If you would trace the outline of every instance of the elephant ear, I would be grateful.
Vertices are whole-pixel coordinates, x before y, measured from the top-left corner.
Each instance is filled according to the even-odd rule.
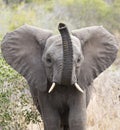
[[[2,52],[5,59],[9,65],[10,65],[23,76],[26,78],[30,87],[34,87],[39,88],[40,91],[45,91],[47,88],[47,79],[46,75],[45,68],[42,61],[42,55],[43,51],[46,41],[52,34],[52,32],[47,30],[39,29],[39,28],[28,25],[24,25],[14,31],[6,34],[2,42]]]
[[[101,26],[91,26],[93,27],[89,27],[77,30],[72,31],[72,34],[77,37],[80,41],[82,48],[84,59],[81,66],[80,73],[78,81],[79,84],[85,87],[89,86],[97,76],[112,64],[116,57],[117,51],[118,50],[117,43],[115,37],[111,34],[104,28]]]

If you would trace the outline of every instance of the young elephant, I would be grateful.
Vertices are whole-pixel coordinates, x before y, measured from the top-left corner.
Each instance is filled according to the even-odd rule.
[[[117,49],[117,43],[113,35],[109,33],[106,29],[101,26],[94,26],[81,29],[75,30],[70,34],[65,24],[60,23],[58,28],[60,33],[60,35],[53,36],[51,31],[47,30],[40,29],[29,25],[24,25],[12,32],[6,34],[2,42],[2,52],[5,59],[13,68],[26,78],[28,82],[33,99],[36,106],[41,115],[44,122],[44,130],[86,130],[86,109],[90,99],[90,95],[91,89],[90,85],[97,76],[112,64],[116,57]]]

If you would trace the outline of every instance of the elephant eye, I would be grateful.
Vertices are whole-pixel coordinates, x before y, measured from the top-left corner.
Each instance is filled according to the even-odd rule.
[[[78,64],[81,60],[79,57],[77,60],[77,62]]]
[[[49,63],[53,62],[52,61],[50,57],[47,57],[46,61]]]

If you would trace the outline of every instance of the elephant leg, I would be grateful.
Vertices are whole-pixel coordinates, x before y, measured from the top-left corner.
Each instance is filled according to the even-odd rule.
[[[62,130],[69,130],[69,127],[68,126],[64,126],[64,129]]]
[[[57,110],[58,109],[56,109],[50,104],[53,104],[49,101],[51,100],[47,100],[50,98],[47,96],[47,93],[46,95],[41,93],[39,95],[39,104],[41,112],[41,115],[43,120],[44,126],[44,130],[60,130],[60,116]]]
[[[51,114],[49,114],[49,116],[44,115],[43,119],[44,125],[44,130],[60,130],[60,121],[57,115]]]
[[[45,110],[42,110],[42,117],[44,124],[44,130],[60,130],[60,117],[57,111],[52,108],[53,107],[47,106],[43,109]]]
[[[69,120],[69,124],[70,130],[86,130],[86,94],[84,91],[84,94],[77,95],[75,99],[74,97],[74,99],[70,106]]]

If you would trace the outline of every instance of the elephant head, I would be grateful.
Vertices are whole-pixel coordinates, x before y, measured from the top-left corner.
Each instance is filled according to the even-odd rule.
[[[2,42],[2,49],[3,55],[7,62],[16,70],[25,77],[31,87],[39,88],[40,91],[47,91],[51,92],[54,87],[58,85],[66,87],[72,86],[76,86],[76,88],[82,92],[85,87],[88,87],[97,76],[112,64],[116,57],[117,50],[117,46],[116,41],[113,35],[109,33],[106,29],[101,26],[94,26],[76,30],[74,30],[70,34],[65,24],[60,23],[58,27],[60,35],[53,35],[52,31],[40,29],[29,25],[24,25],[12,32],[6,34]],[[52,84],[52,87],[48,86],[48,84]]]

